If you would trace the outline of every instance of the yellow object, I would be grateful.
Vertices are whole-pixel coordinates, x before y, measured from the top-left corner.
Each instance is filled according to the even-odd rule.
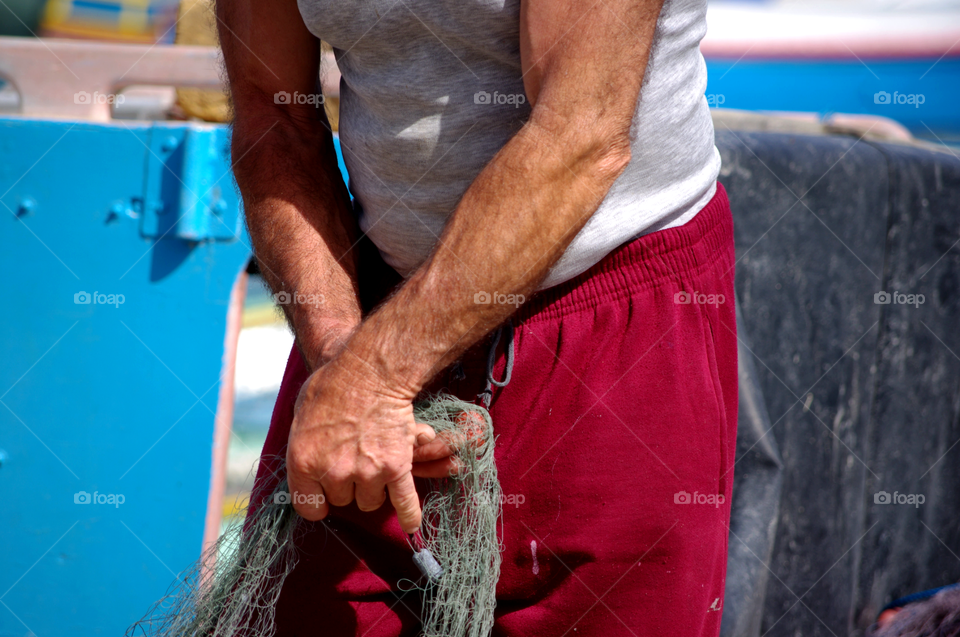
[[[213,0],[181,0],[175,43],[180,44],[219,46],[216,17]],[[231,120],[231,109],[228,95],[221,91],[186,88],[177,89],[178,104],[188,116],[212,122],[227,122]],[[333,131],[338,131],[339,99],[334,97],[327,97],[323,103],[327,117]],[[322,43],[322,52],[332,51],[327,43]]]
[[[271,304],[258,305],[243,309],[242,320],[242,327],[244,328],[278,324],[283,325],[285,322],[282,312],[275,305]]]
[[[181,0],[175,43],[180,44],[219,46],[213,0]],[[185,113],[189,116],[212,122],[227,122],[231,119],[229,99],[223,91],[188,88],[178,88],[177,93],[178,103]]]
[[[338,131],[339,109],[339,98],[333,97],[326,97],[324,101],[324,106],[327,117],[331,127],[332,131],[336,132]]]
[[[244,515],[249,504],[250,492],[242,492],[233,496],[226,496],[223,501],[222,514],[223,518],[228,518],[232,516],[237,516]]]
[[[339,116],[339,97],[325,96],[323,105],[328,121],[333,132],[338,132]],[[321,41],[321,54],[325,56],[329,54],[332,56],[333,52],[332,46],[326,42]]]
[[[150,44],[171,41],[176,12],[176,3],[168,1],[136,0],[48,0],[40,24],[40,35],[47,37],[82,39],[92,39]]]

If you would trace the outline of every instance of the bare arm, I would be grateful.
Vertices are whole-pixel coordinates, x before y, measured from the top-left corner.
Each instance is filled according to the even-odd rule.
[[[304,492],[325,492],[331,504],[348,504],[355,497],[362,510],[373,510],[383,502],[386,485],[405,532],[420,525],[420,509],[411,474],[412,401],[425,382],[512,313],[513,306],[474,303],[474,293],[493,290],[530,295],[596,209],[630,159],[629,132],[662,0],[524,0],[521,11],[521,48],[526,92],[533,108],[529,123],[507,143],[471,185],[448,223],[432,256],[399,291],[353,334],[345,349],[304,388],[304,406],[294,423],[288,455],[291,482]],[[300,512],[314,520],[327,515],[325,510]]]
[[[295,0],[260,2],[252,0],[218,0],[217,7],[218,27],[235,113],[232,143],[235,176],[242,193],[247,223],[263,276],[274,292],[287,291],[295,301],[282,305],[308,366],[315,368],[330,358],[361,319],[357,296],[355,251],[351,251],[359,233],[351,213],[348,195],[339,173],[331,135],[322,117],[322,109],[310,105],[277,104],[274,96],[279,92],[317,94],[320,53],[319,42],[305,27]]]
[[[527,125],[502,149],[469,188],[440,238],[437,249],[394,299],[364,325],[351,341],[350,349],[381,372],[389,385],[414,393],[438,371],[457,359],[461,352],[510,315],[514,306],[474,303],[477,291],[531,294],[597,208],[630,159],[629,132],[662,0],[573,0],[525,0],[521,16],[521,46],[525,86],[533,110]]]

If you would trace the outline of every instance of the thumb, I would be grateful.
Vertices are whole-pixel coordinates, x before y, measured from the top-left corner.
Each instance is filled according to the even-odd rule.
[[[423,446],[433,441],[437,436],[435,430],[429,425],[422,423],[416,423],[415,428],[416,446]]]
[[[420,528],[422,514],[419,500],[412,473],[408,472],[399,479],[387,485],[391,502],[397,513],[399,523],[404,533],[411,534]]]

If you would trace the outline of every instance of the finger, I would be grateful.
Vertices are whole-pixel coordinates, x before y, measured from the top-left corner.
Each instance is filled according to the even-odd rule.
[[[386,492],[384,483],[380,481],[362,484],[356,484],[355,494],[358,507],[361,511],[368,512],[374,511],[380,508],[386,500]]]
[[[422,462],[442,459],[452,455],[456,451],[455,446],[450,443],[449,439],[444,436],[437,436],[433,441],[425,445],[419,447],[415,447],[413,451],[413,462]]]
[[[429,444],[436,439],[437,435],[435,430],[429,425],[422,423],[417,423],[415,428],[416,440],[416,446],[421,446]]]
[[[324,519],[330,510],[322,486],[313,480],[297,478],[291,472],[288,476],[289,488],[288,496],[295,509],[300,516],[310,521],[316,521]]]
[[[391,501],[397,513],[399,523],[404,533],[411,534],[420,528],[421,520],[421,508],[412,473],[408,472],[397,480],[387,485]]]
[[[454,476],[461,470],[462,466],[459,460],[455,457],[448,457],[438,460],[423,462],[416,462],[413,464],[412,475],[416,477],[425,478],[445,478]]]
[[[336,506],[347,506],[354,500],[355,492],[355,485],[352,479],[348,476],[340,477],[328,474],[320,481],[327,498],[327,502],[331,505]]]

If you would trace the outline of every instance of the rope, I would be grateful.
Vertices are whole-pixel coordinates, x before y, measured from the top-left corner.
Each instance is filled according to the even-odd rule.
[[[507,386],[511,380],[514,363],[515,352],[514,339],[514,329],[512,321],[508,321],[494,331],[490,348],[488,354],[485,389],[480,393],[479,398],[484,408],[489,408],[492,401],[493,387],[503,388]],[[505,367],[503,381],[497,381],[494,377],[494,371],[496,360],[496,350],[504,331],[506,332],[505,351]]]

